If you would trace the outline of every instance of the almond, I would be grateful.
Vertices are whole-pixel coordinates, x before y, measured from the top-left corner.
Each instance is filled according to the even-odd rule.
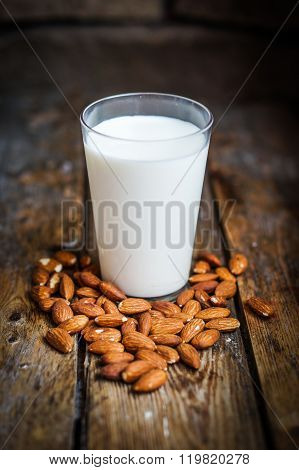
[[[212,346],[218,341],[220,337],[220,333],[218,330],[214,329],[210,329],[201,332],[194,337],[191,342],[192,346],[193,346],[197,349],[204,349],[208,348]]]
[[[98,277],[90,272],[81,272],[80,278],[84,286],[89,287],[94,289],[98,289],[101,281]]]
[[[80,266],[82,269],[90,265],[91,263],[91,257],[88,255],[82,255],[80,258],[79,262]]]
[[[73,280],[66,274],[65,273],[61,275],[60,288],[60,292],[61,296],[65,298],[66,300],[70,300],[74,295],[75,288]]]
[[[138,319],[138,331],[146,336],[148,336],[149,335],[152,323],[152,318],[149,312],[143,312],[145,313],[141,313]]]
[[[152,319],[157,318],[165,318],[165,315],[163,313],[156,310],[150,310],[149,312],[151,316]]]
[[[220,279],[220,280],[225,281],[237,282],[236,281],[236,277],[232,274],[230,272],[226,267],[220,267],[215,269],[215,271]]]
[[[167,376],[165,372],[159,369],[153,369],[143,375],[134,383],[133,387],[133,391],[136,392],[150,392],[155,390],[162,386],[167,380]]]
[[[83,329],[82,331],[81,329],[81,334],[84,335],[88,330],[89,332],[91,328],[96,327],[98,326],[96,325],[94,320],[92,320],[88,319],[88,323],[87,324]]]
[[[93,322],[93,324],[84,328],[81,333],[83,336],[85,341],[91,343],[96,342],[100,340],[105,341],[110,341],[107,337],[103,337],[103,333],[107,330],[104,328],[100,327]]]
[[[126,298],[126,296],[124,292],[111,282],[101,281],[100,282],[99,287],[102,293],[109,299],[113,301],[120,301]]]
[[[50,298],[42,299],[38,302],[39,308],[45,312],[47,312],[51,311],[54,304],[58,299],[59,298],[53,297],[48,297]]]
[[[229,332],[231,332],[235,330],[240,327],[240,322],[236,319],[231,317],[229,318],[221,318],[210,320],[210,321],[206,323],[205,327],[209,329],[216,329],[220,331]]]
[[[38,268],[35,268],[32,274],[32,281],[34,285],[44,286],[47,282],[49,278],[49,274],[45,269],[36,267]]]
[[[247,303],[252,310],[257,314],[263,317],[268,317],[273,315],[274,311],[273,312],[273,307],[271,303],[260,297],[252,297],[247,300]]]
[[[151,304],[147,301],[143,299],[139,298],[126,298],[125,300],[121,301],[118,307],[120,312],[131,315],[131,314],[135,314],[144,312],[150,309],[151,309]]]
[[[39,302],[45,299],[46,299],[50,298],[51,294],[51,290],[49,287],[45,286],[33,286],[31,289],[31,297],[32,297],[34,301]]]
[[[84,327],[85,328],[88,322],[88,318],[86,316],[82,315],[76,315],[68,319],[59,325],[59,329],[60,328],[66,331],[70,334],[74,334],[81,331]]]
[[[79,313],[85,315],[90,318],[95,318],[101,316],[105,316],[105,313],[103,309],[97,305],[92,303],[88,303],[80,302],[81,303],[76,303],[76,313]]]
[[[115,303],[113,302],[108,299],[106,299],[101,306],[103,306],[102,307],[107,315],[120,315],[120,313]],[[101,303],[97,301],[97,305],[99,305]],[[102,297],[104,297],[103,295]]]
[[[121,377],[121,375],[124,370],[128,366],[128,362],[122,362],[118,363],[112,363],[105,366],[101,368],[100,373],[100,375],[104,378],[108,380],[119,380]]]
[[[196,263],[193,269],[193,273],[204,274],[210,271],[211,269],[209,263],[205,261],[201,260],[197,262]]]
[[[105,354],[115,352],[124,352],[124,347],[122,343],[118,342],[114,342],[101,340],[96,340],[98,341],[93,342],[89,345],[88,350],[93,353],[102,355]]]
[[[55,259],[59,262],[65,267],[71,267],[75,265],[77,261],[77,258],[75,254],[71,252],[67,251],[57,251],[54,256]]]
[[[60,282],[60,273],[56,273],[56,272],[52,274],[51,275],[47,283],[47,287],[49,287],[51,291],[52,295],[54,293],[58,290]]]
[[[212,295],[210,298],[210,302],[211,306],[216,307],[226,307],[227,304],[226,299],[225,297],[215,296],[217,295]]]
[[[229,264],[229,268],[232,273],[236,275],[240,275],[241,274],[247,269],[248,265],[248,261],[245,255],[239,253],[237,254],[236,254],[230,259]]]
[[[83,297],[85,298],[81,298],[81,299],[71,303],[71,307],[74,312],[76,313],[80,313],[80,310],[83,304],[93,304],[95,303],[95,299],[93,298]]]
[[[76,294],[80,297],[87,297],[98,298],[100,294],[99,293],[99,292],[94,289],[87,287],[80,287],[80,288],[76,290]]]
[[[216,288],[215,292],[216,296],[218,296],[222,297],[229,298],[233,297],[236,293],[237,287],[236,288],[236,283],[231,281],[222,281]]]
[[[165,359],[162,356],[155,352],[147,349],[141,349],[137,351],[136,355],[136,359],[147,361],[151,363],[153,367],[158,368],[163,370],[167,370],[167,363]]]
[[[184,306],[182,310],[182,313],[185,314],[192,315],[192,319],[201,309],[201,306],[199,302],[196,300],[189,300]]]
[[[151,303],[154,310],[157,310],[164,314],[167,317],[171,317],[176,315],[180,313],[181,311],[180,307],[177,305],[171,302],[165,301],[155,301]]]
[[[219,258],[214,254],[210,252],[201,252],[199,258],[200,256],[200,259],[207,261],[211,266],[220,267],[222,263],[221,262]]]
[[[155,344],[160,345],[171,346],[175,347],[179,345],[182,341],[182,340],[179,336],[172,334],[158,334],[156,335],[152,335],[148,336],[153,340]]]
[[[137,328],[138,323],[136,319],[132,318],[128,318],[128,319],[121,327],[121,332],[123,336],[132,332],[134,332],[138,329]]]
[[[185,364],[192,368],[197,369],[200,367],[200,358],[198,353],[195,348],[191,345],[190,344],[182,343],[177,348],[180,358]]]
[[[72,337],[68,334],[68,332],[62,329],[58,328],[49,329],[46,335],[46,339],[51,346],[60,352],[64,353],[68,353],[72,351],[73,347],[73,341]]]
[[[92,326],[84,335],[84,339],[88,342],[93,342],[99,340],[116,342],[120,342],[121,340],[121,335],[120,331],[114,328],[103,328]]]
[[[122,373],[122,379],[127,383],[131,383],[135,382],[138,378],[150,370],[154,368],[152,364],[150,362],[141,360],[136,360],[130,363],[129,363],[125,369]]]
[[[89,272],[95,275],[98,275],[98,269],[96,265],[92,264],[89,265],[85,267],[81,269],[83,270],[80,272]]]
[[[184,325],[184,324],[181,320],[174,318],[167,318],[163,319],[152,319],[151,335],[166,334],[174,334],[178,333],[183,329]]]
[[[203,320],[199,318],[197,318],[192,320],[186,325],[184,327],[180,334],[183,343],[187,343],[191,341],[194,336],[195,336],[204,329],[205,324]]]
[[[134,352],[138,350],[139,349],[147,349],[154,350],[156,347],[154,342],[148,337],[138,332],[134,332],[127,334],[124,336],[122,341],[124,345],[126,350],[130,352]]]
[[[119,313],[115,314],[111,314],[101,315],[100,316],[95,318],[95,323],[102,327],[116,327],[120,326],[129,319],[126,319],[128,318],[124,316]]]
[[[200,303],[203,309],[204,308],[209,308],[210,306],[210,297],[206,291],[199,289],[195,291],[195,297]]]
[[[125,362],[130,362],[134,360],[134,355],[127,352],[108,352],[102,356],[101,361],[104,364],[116,363]]]
[[[196,274],[189,277],[189,282],[191,283],[195,283],[209,281],[214,280],[218,278],[218,275],[214,273],[206,273],[204,274]]]
[[[214,280],[209,280],[211,281],[205,281],[199,282],[195,284],[192,286],[194,290],[198,290],[199,289],[205,291],[209,293],[213,293],[218,285],[218,282]],[[195,297],[196,299],[196,294]]]
[[[83,284],[81,280],[81,272],[75,271],[72,275],[75,282],[77,284],[81,287],[83,287]]]
[[[194,290],[192,289],[186,289],[180,293],[176,300],[176,302],[179,306],[180,307],[184,306],[189,300],[193,299],[194,295]]]
[[[188,314],[188,310],[187,312],[182,312],[174,317],[170,317],[173,318],[178,319],[182,321],[184,324],[187,323],[194,318],[194,315],[191,310]]]
[[[62,268],[62,264],[57,261],[57,260],[50,258],[40,258],[37,263],[37,267],[44,269],[49,273],[56,272],[61,272]]]
[[[157,348],[157,352],[165,359],[168,364],[173,364],[179,361],[180,357],[177,351],[174,349],[168,346],[162,345],[158,345]]]
[[[52,318],[54,323],[59,324],[73,317],[73,312],[70,306],[62,299],[58,299],[54,304],[52,310]]]
[[[110,300],[108,299],[103,295],[100,295],[96,301],[96,304],[100,306],[101,308],[107,300]]]
[[[219,318],[224,318],[229,316],[231,311],[227,308],[214,307],[210,307],[210,308],[200,311],[196,316],[196,318],[198,318],[202,319],[206,321]]]

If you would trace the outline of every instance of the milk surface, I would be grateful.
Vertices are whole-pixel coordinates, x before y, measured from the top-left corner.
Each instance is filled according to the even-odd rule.
[[[128,295],[140,297],[155,297],[169,294],[183,287],[188,279],[199,205],[202,189],[209,143],[205,135],[198,133],[198,128],[193,124],[177,119],[160,116],[145,116],[123,116],[101,122],[88,133],[84,142],[93,207],[102,276],[103,279],[113,281],[121,287]]]

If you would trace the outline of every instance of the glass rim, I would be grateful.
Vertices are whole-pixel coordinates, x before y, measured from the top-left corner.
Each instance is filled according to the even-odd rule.
[[[174,141],[187,138],[196,136],[204,133],[210,129],[212,125],[214,120],[213,115],[209,109],[205,105],[190,98],[188,98],[178,95],[164,93],[154,92],[135,92],[133,93],[127,93],[123,94],[113,95],[96,100],[88,105],[84,108],[80,115],[80,121],[82,126],[88,129],[92,132],[96,134],[109,139],[122,141],[124,142],[145,143],[165,142]],[[191,133],[182,136],[169,138],[165,139],[130,139],[121,137],[117,137],[102,133],[93,129],[93,128],[88,125],[85,119],[85,113],[92,107],[103,102],[113,99],[118,98],[141,96],[145,95],[152,95],[158,97],[158,96],[172,98],[178,98],[195,105],[200,108],[206,111],[209,117],[207,125],[203,128]]]

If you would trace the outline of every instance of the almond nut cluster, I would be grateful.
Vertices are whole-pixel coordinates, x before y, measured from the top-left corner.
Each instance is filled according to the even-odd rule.
[[[51,346],[62,353],[71,353],[74,344],[73,335],[79,333],[88,344],[88,351],[101,356],[102,367],[100,373],[103,378],[111,380],[121,380],[131,384],[134,392],[152,392],[167,382],[167,366],[181,361],[189,367],[195,369],[200,369],[200,351],[213,346],[218,341],[221,332],[232,332],[241,325],[238,320],[230,316],[230,310],[227,306],[227,300],[236,294],[236,277],[246,270],[248,263],[247,258],[241,254],[234,255],[229,262],[229,268],[224,267],[217,256],[211,253],[203,253],[194,266],[192,275],[189,280],[191,287],[181,292],[175,302],[163,301],[150,301],[139,298],[128,298],[123,291],[113,283],[101,280],[89,256],[85,255],[78,260],[76,255],[68,251],[57,251],[53,258],[44,258],[39,260],[33,272],[31,295],[42,311],[51,313],[53,323],[57,325],[46,333],[46,340]],[[272,315],[272,306],[264,300],[253,296],[247,303],[258,315],[267,316]]]

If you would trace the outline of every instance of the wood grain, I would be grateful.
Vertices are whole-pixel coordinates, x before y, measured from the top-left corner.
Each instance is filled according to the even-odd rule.
[[[249,354],[251,347],[261,386],[260,394],[263,398],[270,424],[270,431],[276,448],[294,448],[298,442],[299,402],[295,391],[298,385],[298,328],[299,324],[298,293],[298,262],[299,258],[298,241],[298,194],[296,178],[295,157],[297,150],[292,141],[295,131],[288,115],[283,110],[261,107],[252,109],[236,110],[223,122],[212,143],[211,178],[216,198],[223,209],[226,199],[233,197],[236,203],[229,215],[224,212],[223,227],[229,252],[238,251],[245,253],[250,261],[249,270],[238,280],[241,308],[244,312],[244,329],[249,331]],[[275,316],[267,321],[252,313],[245,303],[248,298],[253,295],[264,297],[274,303]],[[283,133],[280,126],[283,120],[285,126]]]

